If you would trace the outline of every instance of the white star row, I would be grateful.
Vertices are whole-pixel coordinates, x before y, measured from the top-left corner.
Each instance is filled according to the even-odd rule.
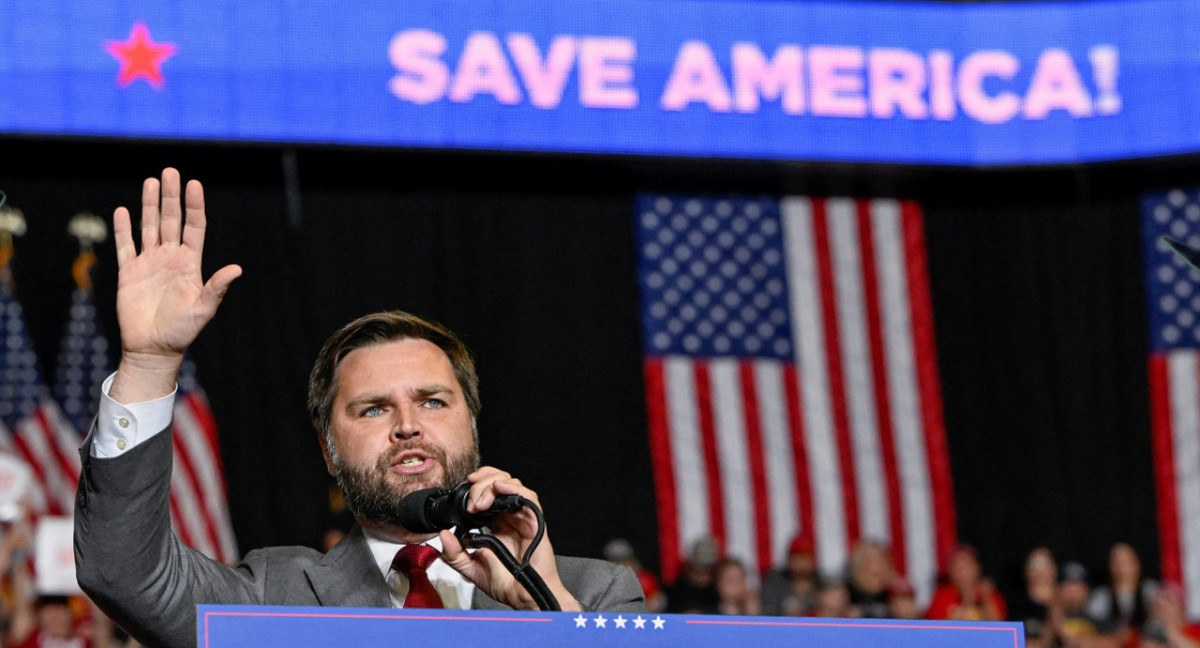
[[[614,629],[625,629],[630,622],[634,629],[645,629],[648,621],[652,624],[653,629],[664,629],[666,620],[659,615],[652,619],[645,619],[641,614],[629,620],[622,615],[612,618],[607,618],[601,613],[591,619],[594,628],[609,628],[608,624],[611,620]],[[587,628],[589,619],[580,613],[574,620],[576,628]]]

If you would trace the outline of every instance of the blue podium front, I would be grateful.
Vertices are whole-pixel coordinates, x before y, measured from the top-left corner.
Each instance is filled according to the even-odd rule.
[[[1021,623],[711,616],[654,614],[492,612],[451,610],[408,610],[377,608],[321,608],[200,605],[197,612],[199,648],[287,648],[353,645],[357,648],[394,648],[410,638],[440,646],[476,646],[492,648],[771,648],[778,646],[808,646],[824,648],[1024,648],[1024,632]]]

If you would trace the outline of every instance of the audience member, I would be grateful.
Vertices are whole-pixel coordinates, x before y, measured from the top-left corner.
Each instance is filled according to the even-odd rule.
[[[800,535],[791,540],[783,568],[772,570],[765,577],[762,589],[762,605],[764,614],[772,616],[804,616],[810,614],[815,606],[817,577],[814,544],[810,536]]]
[[[34,624],[31,603],[34,595],[31,569],[33,550],[33,535],[27,514],[19,514],[16,519],[5,521],[0,527],[0,613],[0,626],[3,630],[3,645],[11,645],[14,630],[19,629],[23,633],[28,633]]]
[[[921,610],[917,601],[914,588],[907,579],[896,577],[889,588],[888,605],[888,616],[891,618],[908,620],[919,619],[922,615]]]
[[[673,613],[705,614],[717,612],[717,593],[715,585],[714,570],[720,556],[720,550],[716,538],[706,537],[694,543],[684,563],[679,578],[666,589],[667,611]]]
[[[843,580],[822,578],[818,584],[815,607],[810,616],[832,618],[858,618],[859,610],[851,604],[849,591]]]
[[[1102,632],[1115,636],[1121,645],[1137,645],[1137,635],[1146,619],[1150,604],[1154,597],[1156,585],[1153,581],[1143,578],[1140,560],[1134,548],[1126,542],[1114,544],[1109,553],[1107,582],[1093,590],[1087,604],[1087,613],[1103,628]]]
[[[1056,563],[1050,550],[1045,547],[1036,547],[1028,554],[1024,567],[1025,588],[1022,595],[1013,607],[1013,620],[1024,622],[1028,644],[1030,638],[1039,639],[1049,634],[1048,619],[1051,607],[1055,604],[1058,588],[1058,576]]]
[[[1006,605],[989,579],[984,577],[975,551],[971,546],[961,545],[952,551],[948,561],[947,580],[938,586],[926,614],[927,619],[977,620],[1000,621],[1006,618]]]
[[[1067,562],[1062,566],[1060,582],[1054,602],[1048,611],[1048,626],[1046,634],[1051,636],[1053,643],[1069,648],[1088,648],[1093,646],[1110,645],[1115,643],[1103,635],[1095,620],[1088,616],[1086,606],[1090,593],[1087,570],[1083,565],[1077,562]]]
[[[758,592],[751,584],[744,565],[738,559],[726,558],[717,564],[714,577],[718,598],[717,607],[718,613],[728,615],[758,615],[762,613],[760,597]]]
[[[889,589],[896,575],[888,548],[884,543],[872,540],[861,540],[855,545],[850,558],[848,580],[846,584],[852,605],[858,610],[858,616],[866,618],[887,618],[889,613],[888,608]]]
[[[1173,582],[1158,588],[1151,601],[1146,620],[1141,633],[1139,648],[1200,648],[1200,626],[1187,620],[1183,604],[1183,592],[1181,587]]]
[[[14,623],[5,645],[15,648],[115,648],[119,645],[114,637],[112,623],[83,597],[70,597],[63,595],[40,595],[34,600],[26,599],[25,608],[14,617]]]

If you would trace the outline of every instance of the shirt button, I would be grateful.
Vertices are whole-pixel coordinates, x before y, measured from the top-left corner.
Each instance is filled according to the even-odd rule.
[[[130,424],[130,420],[126,417],[122,417],[117,420],[118,425],[122,428],[128,428]]]
[[[126,440],[124,439],[118,439],[116,444],[118,449],[120,450],[124,450],[126,448],[127,444]]]

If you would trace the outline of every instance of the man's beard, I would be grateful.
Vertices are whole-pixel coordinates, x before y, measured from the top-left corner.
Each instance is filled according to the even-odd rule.
[[[403,526],[400,521],[401,500],[410,493],[426,488],[439,487],[449,489],[466,481],[468,476],[480,467],[480,458],[477,444],[473,443],[467,452],[450,459],[441,448],[419,442],[398,445],[380,458],[374,467],[359,467],[346,465],[335,451],[331,453],[337,483],[341,489],[348,507],[359,519],[383,526],[395,528]],[[406,475],[393,472],[391,468],[398,454],[418,448],[443,467],[443,477],[439,483],[429,483],[429,474]]]

